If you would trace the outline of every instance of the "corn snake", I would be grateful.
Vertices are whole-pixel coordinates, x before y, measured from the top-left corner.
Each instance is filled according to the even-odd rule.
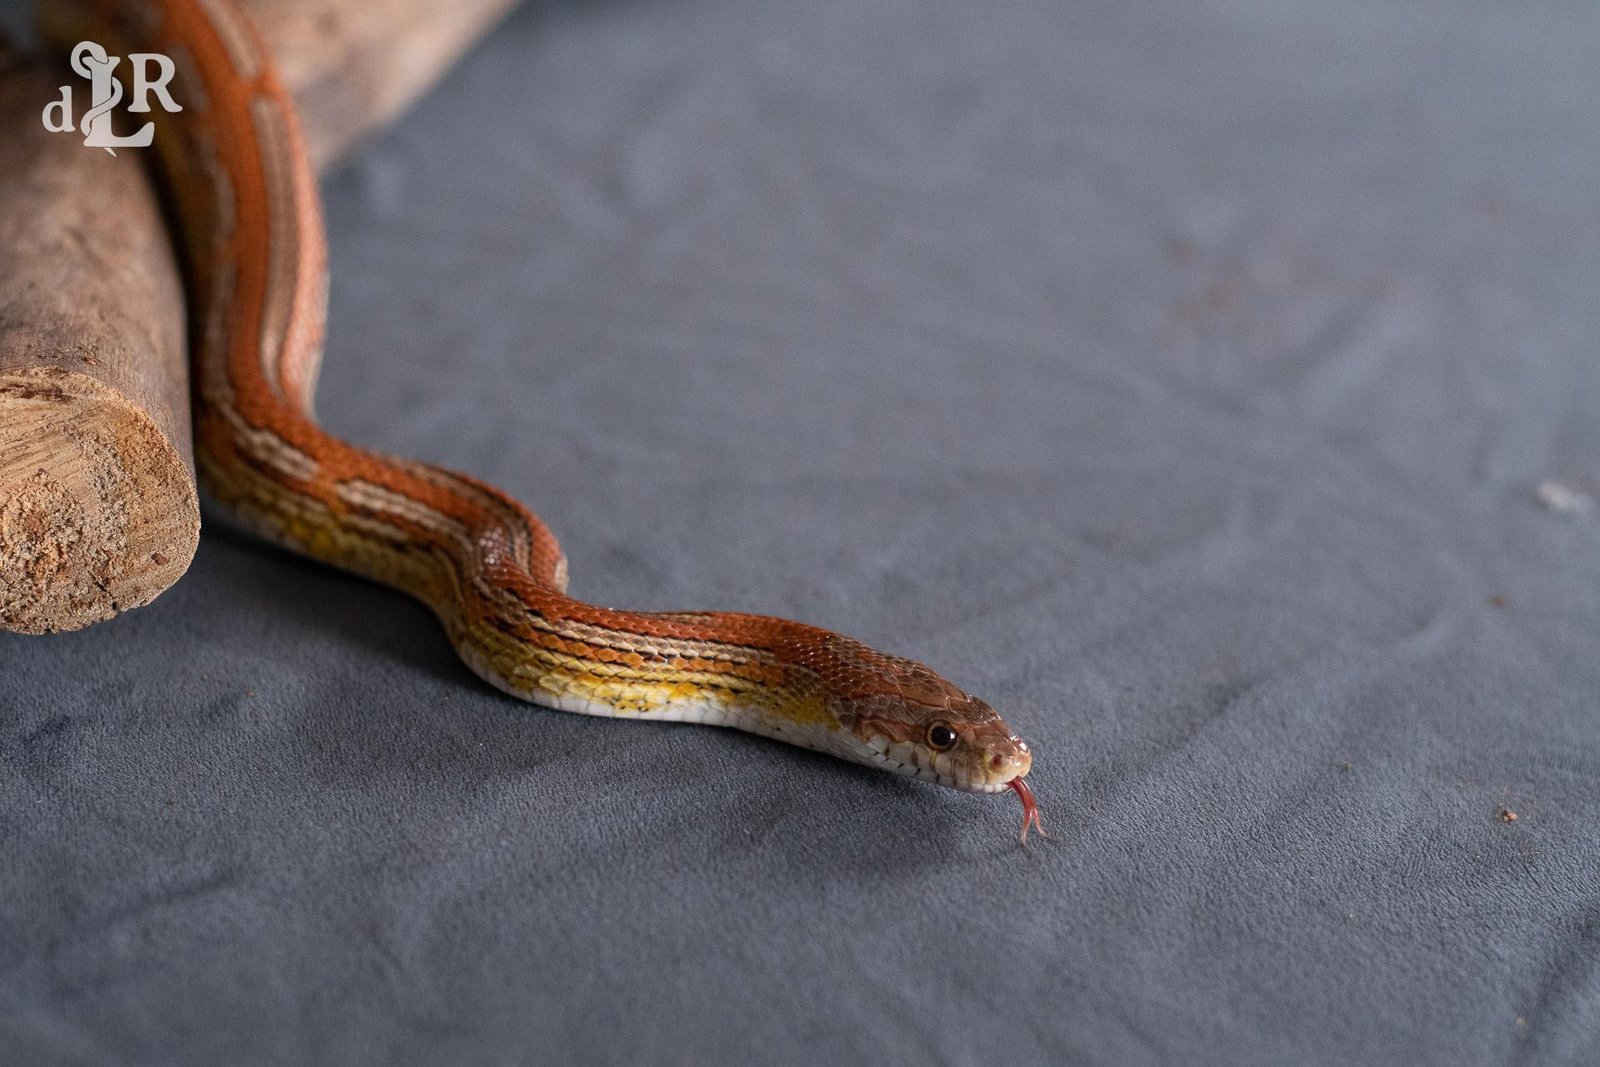
[[[312,412],[323,342],[327,265],[316,177],[300,137],[295,109],[248,17],[232,0],[134,0],[99,4],[91,21],[74,32],[100,32],[125,49],[169,54],[177,64],[181,113],[158,124],[157,143],[189,270],[197,467],[207,495],[233,521],[271,542],[399,589],[432,608],[462,660],[490,685],[537,705],[585,714],[729,726],[972,793],[1014,790],[1023,802],[1022,840],[1043,826],[1025,777],[1032,765],[1029,748],[993,710],[918,662],[886,654],[831,631],[776,618],[727,612],[641,613],[602,608],[567,596],[566,561],[553,535],[535,514],[494,487],[443,468],[362,449],[322,430]]]

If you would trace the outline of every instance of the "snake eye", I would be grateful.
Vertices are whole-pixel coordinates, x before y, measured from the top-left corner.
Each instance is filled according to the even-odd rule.
[[[954,728],[948,723],[940,721],[932,724],[928,729],[926,737],[927,743],[932,749],[942,752],[954,747],[958,739],[958,735]]]

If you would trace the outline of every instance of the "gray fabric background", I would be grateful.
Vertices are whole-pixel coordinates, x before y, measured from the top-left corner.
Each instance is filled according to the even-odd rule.
[[[994,703],[1037,749],[1034,781],[1057,846],[1019,851],[1016,801],[945,792],[725,731],[577,718],[518,705],[460,668],[429,614],[399,596],[231,536],[211,522],[190,576],[151,607],[79,635],[0,639],[0,1061],[9,1064],[757,1063],[994,1064],[1592,1064],[1600,1061],[1600,516],[1551,513],[1533,492],[1544,478],[1600,493],[1600,12],[1591,1],[1523,5],[1363,2],[1127,4],[999,0],[615,0],[524,9],[326,189],[333,258],[332,335],[320,406],[330,427],[358,441],[456,466],[509,488],[547,516],[569,552],[578,595],[639,608],[725,607],[798,616],[925,660]]]

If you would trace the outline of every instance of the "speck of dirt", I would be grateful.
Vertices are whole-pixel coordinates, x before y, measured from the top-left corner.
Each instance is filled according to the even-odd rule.
[[[1232,279],[1221,279],[1214,283],[1208,288],[1206,296],[1206,305],[1212,310],[1220,313],[1231,311],[1236,307],[1239,297],[1239,284]]]

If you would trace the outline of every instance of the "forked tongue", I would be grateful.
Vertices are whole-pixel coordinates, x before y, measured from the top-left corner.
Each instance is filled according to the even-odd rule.
[[[1019,840],[1023,846],[1027,845],[1030,825],[1042,839],[1053,840],[1052,836],[1043,828],[1037,803],[1033,793],[1022,777],[1018,777],[1011,780],[1008,784],[1011,789],[1017,793],[1023,806],[1024,816]]]

